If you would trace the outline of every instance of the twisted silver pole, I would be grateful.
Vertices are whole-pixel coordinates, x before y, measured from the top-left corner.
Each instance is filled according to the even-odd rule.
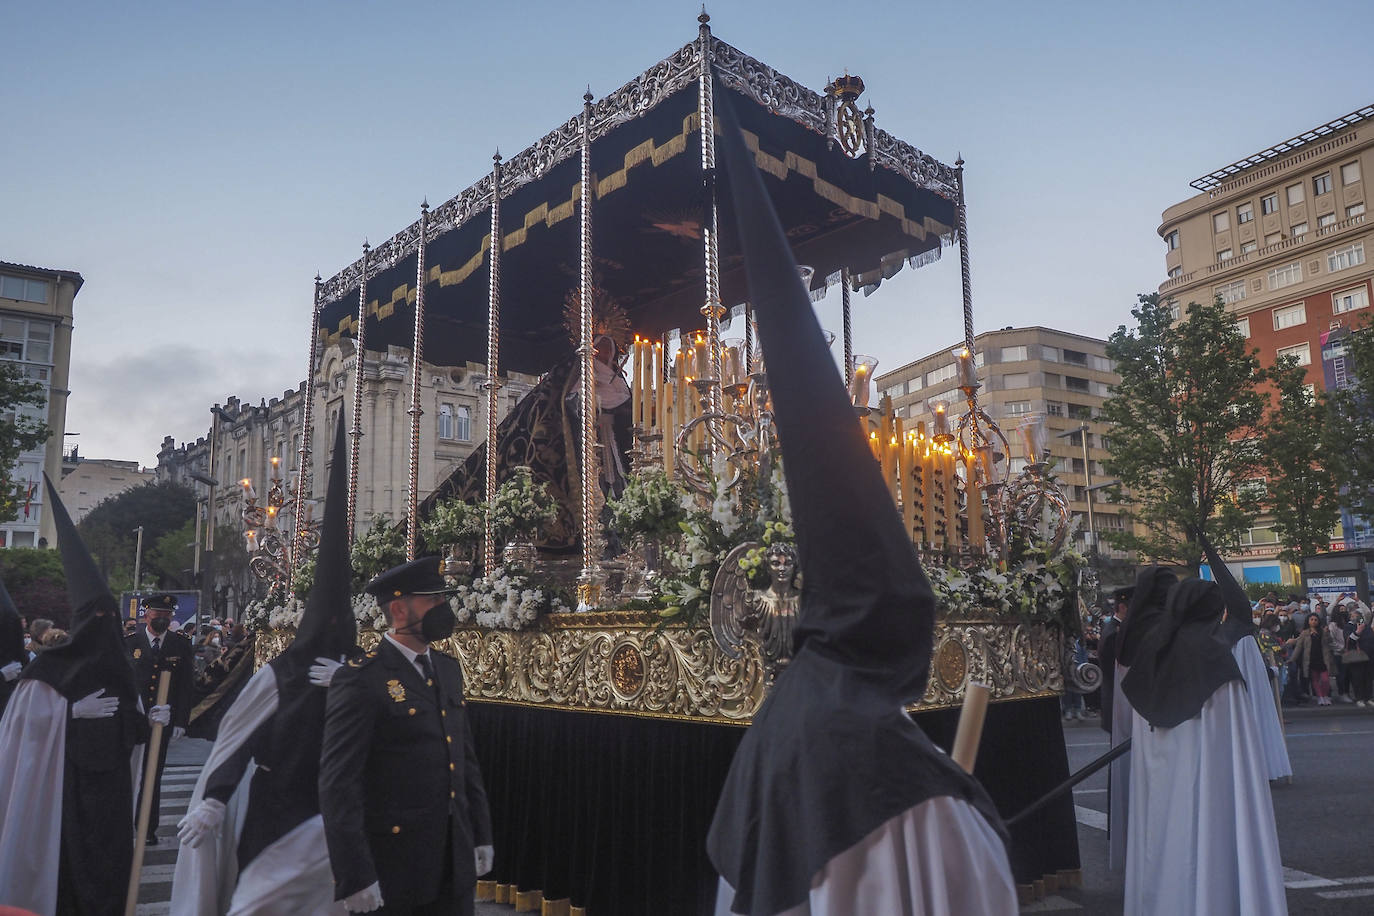
[[[415,559],[418,535],[418,498],[421,419],[423,412],[420,403],[424,337],[424,307],[426,276],[426,249],[428,225],[428,205],[426,199],[421,205],[420,228],[417,252],[416,296],[411,364],[411,401],[408,413],[411,417],[408,488],[406,556],[408,562]]]
[[[964,183],[964,161],[961,156],[956,161],[956,170],[958,190],[957,209],[957,235],[960,252],[965,338],[965,344],[970,354],[975,354],[974,336],[973,305],[971,287],[971,280]]]
[[[718,235],[718,211],[715,189],[715,150],[711,31],[709,25],[710,16],[703,10],[699,17],[699,118],[701,126],[701,163],[707,189],[707,212],[703,229],[703,249],[705,273],[705,301],[701,311],[706,320],[711,384],[707,391],[708,411],[714,416],[707,421],[707,434],[702,437],[703,458],[710,464],[719,422],[713,417],[722,414],[720,381],[721,377],[719,324],[724,310],[720,301]]]
[[[591,140],[592,96],[589,89],[584,95],[581,153],[580,289],[581,297],[580,329],[581,401],[582,408],[581,449],[582,482],[581,495],[581,523],[583,563],[581,583],[584,587],[579,606],[595,606],[597,520],[594,513],[595,499],[594,489],[598,484],[599,470],[595,445],[595,425],[597,410],[594,379],[593,300],[595,294],[592,254],[592,203]]]
[[[355,342],[355,377],[354,384],[347,510],[348,531],[350,540],[354,537],[356,521],[357,493],[359,476],[360,442],[362,437],[361,416],[363,397],[363,377],[364,371],[367,309],[368,265],[370,245],[364,241],[360,282],[358,317],[358,330]]]
[[[298,462],[295,505],[297,514],[295,520],[295,535],[291,540],[286,585],[288,599],[291,593],[294,569],[300,548],[303,543],[303,524],[300,515],[309,491],[310,464],[312,455],[314,380],[318,350],[322,279],[318,273],[314,279],[314,290],[307,373],[304,386],[301,420],[301,443],[298,455]]]
[[[853,362],[851,307],[851,285],[849,268],[845,267],[841,271],[842,299],[843,349],[845,384],[847,388],[852,385]]]
[[[502,163],[499,151],[493,155],[493,173],[490,236],[487,373],[487,432],[485,474],[485,492],[488,510],[485,516],[483,544],[483,573],[494,568],[496,549],[492,516],[496,498],[498,469],[498,428],[499,356],[502,234],[501,221],[501,193]]]

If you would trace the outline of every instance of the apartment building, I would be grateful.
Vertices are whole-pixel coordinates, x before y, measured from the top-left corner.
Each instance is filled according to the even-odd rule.
[[[85,281],[78,272],[0,262],[0,358],[20,362],[24,375],[44,387],[42,405],[22,408],[20,412],[44,423],[53,433],[44,445],[20,454],[12,478],[27,489],[20,502],[18,518],[0,526],[0,547],[50,546],[56,544],[54,524],[44,509],[46,498],[43,485],[44,471],[55,483],[62,478],[63,444],[69,386],[71,341],[74,299]]]
[[[1006,328],[979,334],[974,341],[980,380],[979,404],[1007,435],[1013,455],[1012,472],[1019,473],[1025,466],[1017,430],[1023,420],[1036,414],[1046,416],[1050,450],[1073,514],[1080,519],[1080,548],[1089,546],[1087,515],[1090,497],[1099,554],[1120,559],[1127,555],[1109,548],[1099,535],[1125,526],[1120,506],[1106,503],[1102,493],[1088,490],[1108,481],[1101,462],[1109,456],[1110,442],[1099,410],[1119,378],[1105,352],[1106,341],[1045,327]],[[964,345],[959,341],[878,377],[875,383],[880,396],[888,396],[909,429],[916,422],[932,423],[934,404],[945,403],[951,417],[963,413],[967,406],[957,385],[955,357]],[[1084,458],[1084,432],[1087,446],[1087,463]]]
[[[1307,368],[1308,382],[1315,391],[1347,384],[1342,336],[1368,320],[1374,268],[1369,261],[1374,234],[1367,216],[1367,178],[1374,169],[1374,109],[1372,105],[1306,131],[1196,179],[1190,184],[1198,193],[1164,211],[1158,233],[1164,242],[1167,279],[1158,287],[1162,298],[1182,310],[1189,302],[1210,302],[1219,296],[1266,366],[1287,355]],[[1261,519],[1246,535],[1241,549],[1226,558],[1251,581],[1290,582],[1296,570],[1276,560],[1281,546],[1268,521]],[[1346,514],[1340,531],[1333,533],[1333,548],[1367,546],[1373,542],[1367,524]]]

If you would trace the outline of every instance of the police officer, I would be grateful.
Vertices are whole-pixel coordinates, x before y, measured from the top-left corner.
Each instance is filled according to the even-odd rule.
[[[170,707],[171,735],[164,729],[156,747],[148,751],[157,754],[157,770],[152,792],[151,813],[147,846],[157,845],[156,827],[158,822],[161,780],[166,763],[166,752],[169,741],[182,737],[188,724],[193,698],[194,661],[192,645],[187,638],[169,629],[177,606],[176,595],[159,594],[145,597],[141,603],[146,625],[125,638],[125,647],[134,669],[135,679],[145,710],[151,710],[155,704],[159,678],[163,671],[171,671],[170,686],[167,703]]]
[[[377,912],[410,916],[472,916],[476,877],[491,869],[493,852],[487,800],[466,716],[461,668],[455,659],[430,648],[430,643],[450,636],[455,623],[437,556],[406,563],[381,574],[365,587],[377,600],[391,626],[376,650],[340,669],[329,688],[319,777],[320,805],[335,884],[335,896],[351,912]]]

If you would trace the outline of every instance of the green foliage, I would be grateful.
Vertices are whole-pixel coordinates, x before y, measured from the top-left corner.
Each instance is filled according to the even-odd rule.
[[[12,361],[0,360],[0,523],[15,520],[28,498],[29,485],[42,486],[42,481],[16,480],[14,476],[17,461],[21,453],[43,446],[51,434],[50,429],[33,414],[42,410],[47,403],[43,385],[27,379],[21,366]],[[24,408],[32,408],[26,414]]]
[[[557,517],[558,507],[556,502],[548,493],[544,483],[534,483],[530,467],[518,466],[512,470],[510,477],[498,487],[491,511],[491,517],[495,541],[499,544],[532,538],[544,524],[551,522]]]
[[[193,574],[195,559],[194,545],[196,520],[193,516],[181,526],[157,539],[150,546],[145,533],[145,544],[143,561],[144,581],[156,577],[158,586],[162,588],[192,588],[196,586]]]
[[[1327,456],[1341,449],[1330,439],[1329,408],[1325,394],[1309,395],[1305,388],[1307,372],[1291,358],[1285,358],[1272,368],[1269,374],[1275,389],[1275,401],[1266,418],[1262,443],[1268,475],[1265,507],[1273,519],[1273,526],[1282,547],[1279,558],[1298,563],[1304,557],[1330,548],[1330,534],[1340,518],[1340,500],[1337,479]]]
[[[1181,320],[1173,321],[1169,307],[1152,294],[1142,295],[1132,313],[1138,325],[1134,330],[1121,325],[1108,341],[1107,356],[1116,362],[1121,379],[1101,412],[1111,427],[1112,455],[1104,465],[1122,483],[1108,492],[1111,501],[1134,503],[1129,513],[1137,532],[1110,532],[1105,535],[1117,547],[1139,552],[1152,559],[1198,569],[1203,553],[1192,531],[1201,530],[1218,546],[1234,544],[1251,522],[1258,507],[1255,497],[1238,486],[1257,475],[1262,465],[1259,431],[1266,401],[1258,386],[1267,376],[1219,298],[1211,305],[1190,304]]]
[[[143,573],[145,580],[159,581],[168,575],[180,577],[183,566],[174,566],[170,570],[150,560],[150,550],[162,537],[185,526],[195,515],[196,499],[192,490],[182,485],[168,482],[149,483],[126,490],[99,503],[78,525],[78,530],[100,569],[115,592],[132,589],[138,527],[143,526],[144,552]],[[167,561],[174,564],[182,561],[172,558]]]
[[[1345,339],[1347,375],[1353,376],[1353,383],[1346,389],[1331,392],[1328,396],[1327,439],[1330,445],[1327,451],[1327,465],[1335,475],[1338,486],[1344,488],[1344,501],[1352,511],[1367,518],[1374,517],[1374,326],[1367,321],[1362,327],[1356,329]]]
[[[672,479],[662,469],[652,468],[630,475],[621,497],[608,500],[613,531],[628,541],[638,537],[661,538],[675,536],[686,517],[687,494],[684,488]]]
[[[54,550],[27,548],[0,548],[0,575],[20,614],[31,620],[40,617],[52,619],[56,625],[64,629],[70,625],[70,609],[65,588],[65,577],[59,553]]]
[[[420,522],[421,533],[431,552],[438,552],[450,544],[470,548],[483,540],[485,523],[485,507],[451,498],[437,502],[431,515]]]
[[[351,549],[351,561],[354,572],[352,589],[355,594],[360,593],[367,582],[382,572],[406,562],[405,531],[401,526],[393,525],[384,515],[377,515],[372,519],[370,527],[353,541]]]

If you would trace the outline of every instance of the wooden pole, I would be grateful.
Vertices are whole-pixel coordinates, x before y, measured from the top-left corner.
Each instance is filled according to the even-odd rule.
[[[144,772],[136,830],[136,840],[125,909],[125,916],[134,916],[137,906],[141,873],[143,863],[148,826],[151,818],[152,789],[157,777],[158,750],[164,726],[153,723],[145,759]],[[155,705],[160,706],[166,705],[170,686],[171,670],[165,670],[160,673]]]
[[[969,682],[966,687],[964,700],[950,757],[968,773],[972,773],[976,759],[991,689],[987,684]]]

